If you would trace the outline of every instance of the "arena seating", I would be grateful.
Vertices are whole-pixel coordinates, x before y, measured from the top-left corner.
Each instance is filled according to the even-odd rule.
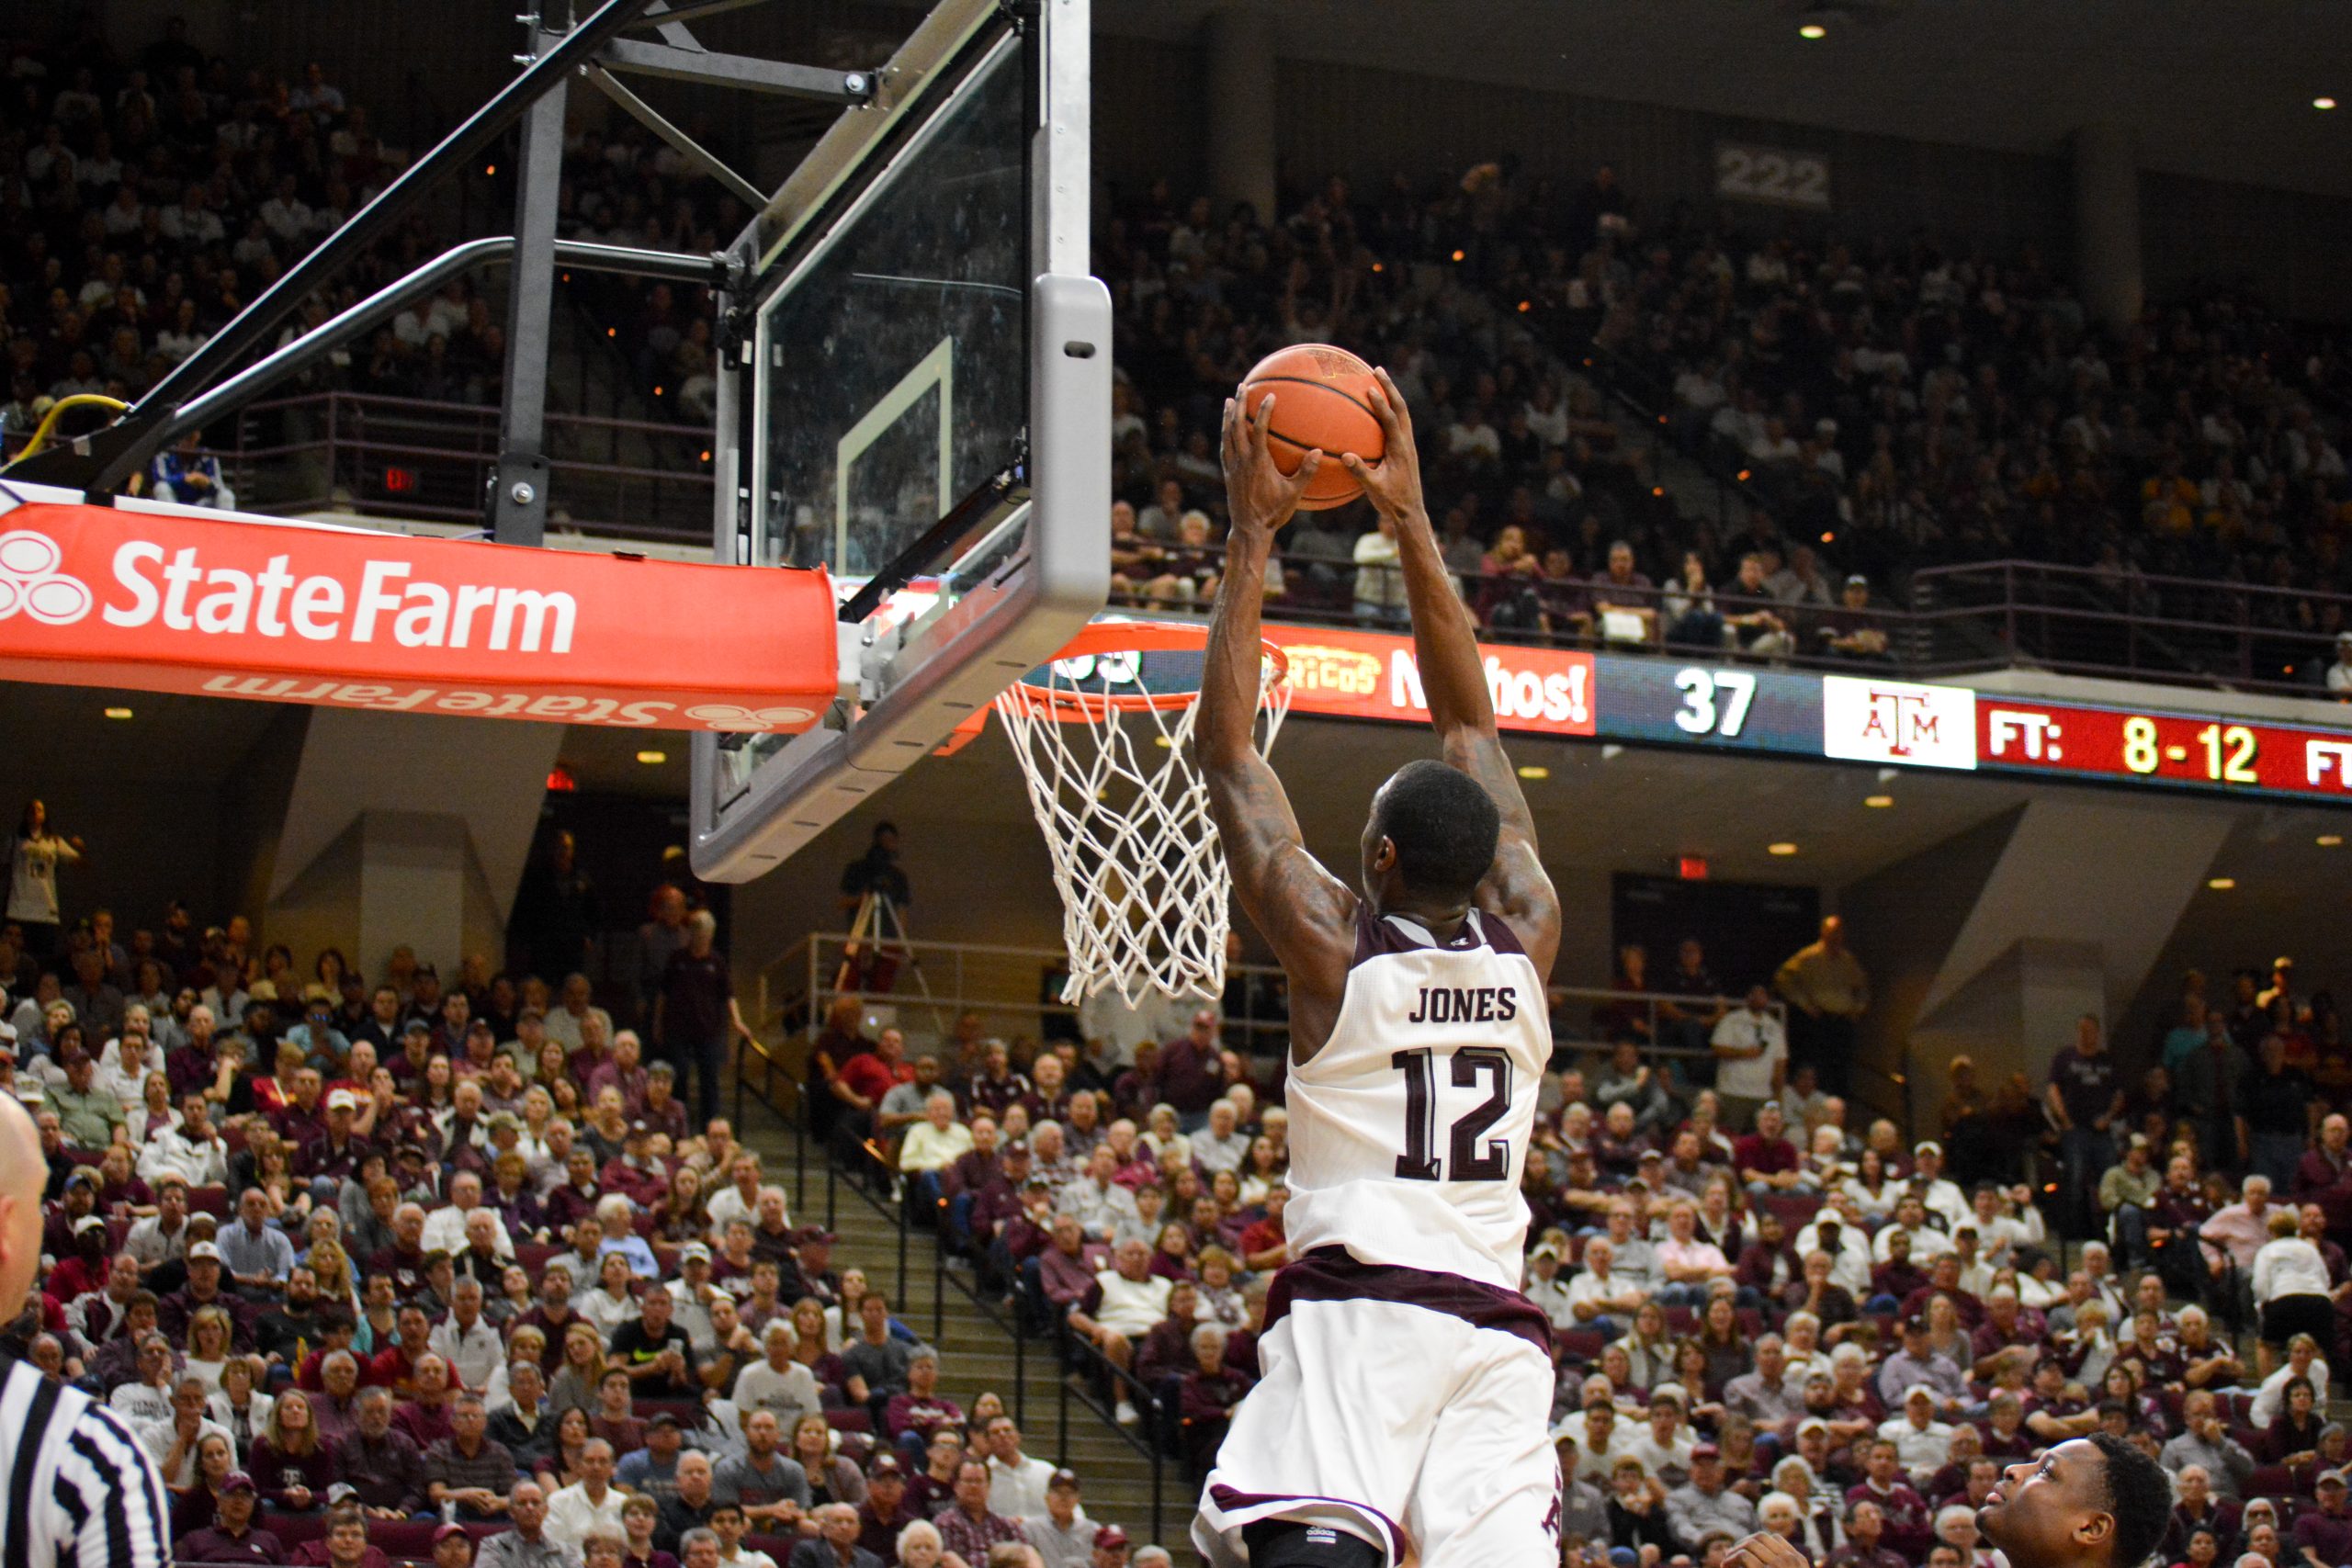
[[[1390,367],[1412,408],[1430,491],[1468,595],[1498,636],[1567,638],[1614,542],[1627,542],[1662,626],[1680,613],[1663,599],[1694,564],[1724,615],[1770,608],[1808,643],[1855,575],[1883,606],[1923,567],[2014,558],[2098,569],[2114,608],[2188,622],[2235,620],[2233,584],[2267,588],[2249,614],[2314,684],[2345,615],[2342,605],[2296,594],[2344,594],[2352,579],[2339,539],[2352,511],[2343,454],[2352,373],[2332,335],[2278,320],[2238,293],[2162,302],[2120,340],[2098,329],[2038,255],[1999,258],[1920,241],[1792,243],[1673,217],[1596,234],[1591,199],[1485,164],[1460,179],[1396,180],[1370,192],[1330,178],[1274,216],[1222,212],[1157,185],[1115,200],[1096,241],[1096,270],[1114,287],[1120,371],[1115,482],[1139,524],[1122,566],[1138,601],[1179,603],[1213,580],[1215,554],[1179,538],[1183,513],[1222,515],[1215,434],[1224,394],[1267,351],[1325,337]],[[1286,541],[1281,594],[1290,606],[1368,618],[1348,542]],[[1681,515],[1663,485],[1667,462],[1702,463],[1732,497],[1726,507]],[[1767,590],[1736,583],[1741,557],[1764,551]]]

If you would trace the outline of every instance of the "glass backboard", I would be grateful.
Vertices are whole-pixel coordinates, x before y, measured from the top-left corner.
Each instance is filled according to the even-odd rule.
[[[825,567],[843,590],[841,698],[824,727],[794,738],[749,731],[695,747],[695,863],[701,876],[740,881],[765,870],[922,757],[1010,681],[1050,656],[1108,599],[1110,340],[1108,293],[1086,273],[1087,6],[1084,0],[1049,0],[1032,10],[983,0],[944,0],[896,52],[871,106],[846,111],[729,252],[741,287],[727,299],[718,434],[718,558],[749,568]],[[875,578],[890,591],[851,597]]]

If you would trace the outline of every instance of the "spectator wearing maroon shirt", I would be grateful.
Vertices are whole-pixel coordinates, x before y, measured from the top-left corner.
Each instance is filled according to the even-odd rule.
[[[720,1073],[726,1047],[732,1037],[756,1043],[740,1011],[726,958],[713,947],[717,920],[707,908],[687,917],[688,943],[671,956],[656,1004],[653,1029],[670,1060],[682,1075],[691,1069],[695,1077],[699,1122],[706,1124],[718,1114]]]
[[[1050,1226],[1051,1244],[1037,1260],[1035,1279],[1043,1303],[1051,1318],[1057,1321],[1082,1301],[1094,1287],[1096,1274],[1108,1266],[1109,1248],[1098,1242],[1089,1241],[1077,1216],[1066,1213],[1055,1216]]]
[[[1265,1216],[1244,1229],[1238,1242],[1246,1267],[1252,1271],[1276,1269],[1288,1260],[1285,1216],[1288,1190],[1286,1183],[1270,1188],[1265,1199]]]
[[[1158,1077],[1160,1100],[1177,1110],[1182,1129],[1189,1135],[1206,1125],[1208,1108],[1223,1094],[1229,1076],[1217,1033],[1219,1017],[1214,1010],[1203,1009],[1194,1012],[1187,1033],[1162,1046],[1158,1058]]]
[[[342,1183],[355,1177],[373,1149],[368,1140],[351,1132],[359,1100],[349,1089],[336,1089],[326,1094],[324,1123],[298,1145],[295,1160],[297,1173],[315,1182],[333,1182],[333,1192],[339,1194]]]
[[[1849,1493],[1849,1516],[1846,1526],[1848,1540],[1825,1559],[1825,1568],[1910,1568],[1906,1556],[1884,1544],[1887,1526],[1884,1509],[1877,1503],[1866,1498],[1856,1503]]]
[[[2352,1560],[2352,1511],[2347,1511],[2347,1484],[2341,1471],[2324,1471],[2316,1480],[2317,1509],[2302,1511],[2295,1520],[2291,1533],[2292,1543],[2315,1568],[2335,1568]]]
[[[175,1562],[213,1564],[280,1564],[287,1561],[282,1544],[273,1533],[252,1527],[257,1500],[255,1482],[243,1471],[232,1471],[220,1485],[215,1524],[181,1537],[173,1549]]]
[[[885,1408],[883,1425],[886,1437],[918,1453],[943,1427],[959,1427],[965,1418],[962,1407],[937,1390],[939,1366],[937,1353],[926,1347],[918,1348],[909,1359],[906,1390],[890,1397]]]
[[[393,1216],[394,1243],[368,1260],[367,1270],[369,1275],[387,1275],[394,1280],[396,1299],[405,1299],[423,1288],[427,1275],[427,1259],[421,1244],[427,1217],[423,1207],[414,1203],[402,1203]]]
[[[962,1100],[967,1118],[986,1113],[1002,1122],[1008,1111],[1016,1104],[1026,1109],[1034,1094],[1034,1084],[1012,1067],[1009,1047],[1001,1040],[990,1038],[980,1043],[980,1065],[964,1086]]]
[[[413,1396],[416,1363],[429,1353],[430,1320],[424,1307],[413,1303],[398,1310],[396,1339],[373,1356],[363,1377],[369,1385],[391,1388],[403,1401]]]
[[[857,1544],[884,1563],[895,1562],[899,1532],[920,1517],[909,1503],[909,1481],[906,1465],[896,1456],[887,1453],[876,1456],[866,1470],[867,1495],[858,1509],[859,1531]]]
[[[1926,1315],[1929,1300],[1940,1297],[1951,1301],[1962,1327],[1972,1334],[1984,1320],[1984,1304],[1980,1299],[1960,1288],[1961,1265],[1958,1254],[1948,1252],[1938,1255],[1929,1265],[1928,1282],[1905,1296],[1898,1307],[1898,1316]]]
[[[894,1087],[913,1081],[914,1068],[905,1059],[904,1035],[893,1027],[883,1031],[872,1051],[858,1055],[842,1065],[832,1083],[833,1094],[842,1103],[837,1112],[836,1139],[854,1170],[871,1163],[854,1157],[861,1145],[874,1135],[876,1116],[883,1098]]]
[[[1867,1444],[1864,1480],[1849,1489],[1846,1501],[1850,1513],[1865,1503],[1876,1505],[1883,1519],[1883,1546],[1908,1561],[1920,1561],[1933,1542],[1933,1516],[1925,1501],[1903,1478],[1896,1446],[1891,1441],[1877,1438]]]
[[[1788,1193],[1808,1185],[1799,1152],[1784,1134],[1785,1118],[1779,1102],[1767,1100],[1758,1111],[1754,1130],[1734,1141],[1734,1163],[1750,1196],[1758,1198]]]

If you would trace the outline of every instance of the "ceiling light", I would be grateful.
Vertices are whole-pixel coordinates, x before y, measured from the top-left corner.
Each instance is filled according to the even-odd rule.
[[[1797,854],[1799,847],[1796,843],[1789,841],[1779,841],[1768,845],[1768,853],[1777,857],[1786,857]]]
[[[1516,771],[1519,777],[1524,780],[1538,781],[1548,779],[1551,772],[1546,766],[1530,764],[1518,767]]]
[[[2220,876],[2208,879],[2207,886],[2210,890],[2223,891],[2233,889],[2236,885],[2234,878]]]
[[[1894,796],[1886,795],[1872,795],[1865,798],[1863,803],[1866,807],[1873,808],[1888,808],[1894,805]]]
[[[2321,96],[2312,99],[2313,109],[2323,111],[2334,110],[2337,106],[2337,99],[2329,96]]]
[[[641,764],[650,765],[657,765],[666,762],[668,757],[666,752],[659,750],[645,750],[636,752],[636,761]]]
[[[1808,23],[1799,28],[1800,37],[1808,41],[1817,41],[1826,37],[1826,28],[1823,25],[1816,23]]]
[[[128,720],[133,717],[133,710],[126,706],[108,706],[103,710],[104,717],[112,720]]]
[[[2343,835],[2336,833],[2326,833],[2317,836],[2315,841],[2317,846],[2326,848],[2340,847],[2345,841]]]

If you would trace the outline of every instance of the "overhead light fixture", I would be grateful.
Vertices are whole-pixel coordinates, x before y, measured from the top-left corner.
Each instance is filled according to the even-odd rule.
[[[668,754],[664,751],[657,750],[642,750],[636,752],[636,761],[645,765],[659,765],[667,761]]]
[[[1816,23],[1808,23],[1799,28],[1800,37],[1808,41],[1817,41],[1826,38],[1827,29],[1823,25]]]
[[[2318,847],[2328,848],[2340,847],[2345,841],[2343,835],[2336,833],[2324,833],[2317,836],[2315,841]]]
[[[1767,846],[1769,854],[1778,857],[1789,857],[1798,853],[1799,847],[1796,843],[1789,841],[1777,841]]]
[[[2315,110],[2329,111],[2337,107],[2337,100],[2332,96],[2321,96],[2313,98],[2312,106]]]
[[[1894,796],[1887,795],[1874,795],[1865,797],[1863,803],[1866,807],[1873,808],[1889,808],[1894,805]]]
[[[134,716],[133,709],[126,706],[107,706],[103,711],[104,717],[112,720],[129,720]]]
[[[1521,780],[1539,781],[1547,779],[1551,776],[1549,768],[1542,765],[1529,764],[1519,766],[1516,770],[1517,774]]]
[[[2237,884],[2233,878],[2225,876],[2219,876],[2209,879],[2206,885],[2210,890],[2225,891],[2233,889]]]

